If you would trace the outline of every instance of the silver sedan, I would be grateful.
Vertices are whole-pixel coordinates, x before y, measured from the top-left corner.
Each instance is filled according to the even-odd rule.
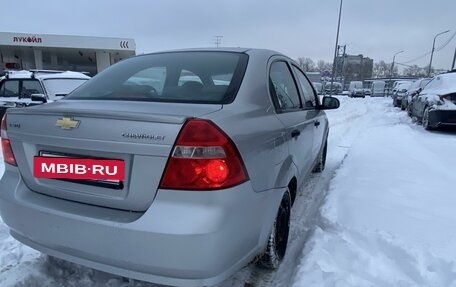
[[[286,252],[290,223],[290,212],[299,186],[310,172],[319,172],[324,169],[327,149],[328,123],[324,110],[338,108],[339,100],[325,96],[321,102],[307,77],[293,60],[275,51],[252,49],[201,49],[175,51],[143,55],[122,61],[99,74],[60,101],[30,108],[9,109],[2,122],[1,132],[5,171],[0,183],[0,213],[14,238],[46,254],[108,272],[145,281],[178,286],[216,285],[256,258],[266,268],[277,268]]]

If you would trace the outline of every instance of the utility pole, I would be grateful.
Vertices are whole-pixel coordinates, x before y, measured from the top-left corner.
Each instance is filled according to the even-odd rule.
[[[345,79],[344,67],[345,61],[346,49],[346,45],[338,45],[336,60],[339,59],[341,59],[340,64],[341,64],[340,71],[341,72],[340,74],[342,78],[342,86],[344,89]],[[335,77],[337,81],[337,73],[339,69],[337,66],[338,63],[336,63],[336,67],[337,67]]]
[[[214,37],[213,42],[216,46],[218,49],[219,47],[219,46],[221,43],[221,41],[223,37],[222,35],[215,35],[217,36],[212,36]]]
[[[455,47],[455,51],[452,64],[451,70],[454,70],[455,69],[456,55],[456,49]]]
[[[391,63],[390,77],[389,82],[388,95],[391,95],[392,89],[392,80],[394,69],[395,58],[396,56],[397,55],[404,52],[404,50],[402,50],[394,54],[392,64]]]
[[[438,36],[449,32],[451,30],[447,30],[445,31],[444,31],[435,35],[433,42],[433,44],[431,52],[430,62],[428,70],[428,72],[427,76],[429,77],[431,72],[432,63],[433,59],[433,55],[435,48],[435,43],[436,39]]]
[[[336,61],[338,49],[339,34],[340,28],[341,16],[342,10],[343,0],[340,0],[340,4],[338,21],[338,25],[337,30],[335,47],[333,63],[333,68],[331,81],[331,85],[330,92],[329,96],[332,96],[333,84],[336,70],[337,66]]]

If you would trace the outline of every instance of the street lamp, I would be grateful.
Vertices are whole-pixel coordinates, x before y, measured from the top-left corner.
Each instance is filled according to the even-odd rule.
[[[396,55],[397,55],[404,52],[404,50],[402,50],[398,52],[393,55],[393,60],[391,66],[390,75],[390,79],[389,83],[390,85],[390,90],[389,88],[388,94],[391,94],[392,83],[392,79],[395,60]]]
[[[434,37],[432,49],[431,53],[430,62],[428,70],[428,77],[430,76],[432,64],[433,59],[433,55],[435,48],[435,43],[436,39],[438,36],[449,32],[451,30],[446,30],[446,31],[439,33]]]
[[[338,46],[339,32],[340,28],[341,16],[343,0],[341,0],[340,3],[339,13],[338,22],[337,32],[336,37],[336,41],[334,54],[333,65],[331,81],[330,93],[329,96],[332,96],[333,86],[334,79],[337,65],[336,60],[338,50]]]

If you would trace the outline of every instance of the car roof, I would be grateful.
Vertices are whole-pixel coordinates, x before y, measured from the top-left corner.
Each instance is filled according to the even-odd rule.
[[[168,50],[150,53],[138,55],[138,56],[142,56],[165,53],[184,52],[226,52],[245,53],[251,56],[270,56],[279,55],[290,58],[279,52],[273,50],[265,49],[252,48],[234,47],[224,47],[218,48],[208,47],[204,48],[190,48],[184,49]]]

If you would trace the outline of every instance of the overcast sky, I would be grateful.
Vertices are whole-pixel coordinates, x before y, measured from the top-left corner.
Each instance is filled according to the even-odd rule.
[[[213,46],[213,35],[223,35],[222,46],[251,47],[266,48],[279,51],[293,58],[308,57],[315,59],[333,60],[339,4],[340,0],[283,0],[279,1],[265,0],[195,0],[191,1],[187,0],[70,0],[2,0],[0,22],[0,29],[4,32],[14,32],[92,36],[126,37],[135,39],[138,53],[180,48]],[[347,54],[363,54],[377,61],[384,60],[391,63],[394,52],[406,50],[395,58],[397,62],[405,62],[430,52],[434,35],[445,30],[452,31],[437,38],[436,47],[443,46],[456,32],[456,0],[436,0],[432,1],[412,0],[344,0],[339,44],[347,44]],[[456,36],[446,47],[435,53],[433,66],[446,69],[450,68],[456,46]],[[409,64],[428,65],[430,55]]]

